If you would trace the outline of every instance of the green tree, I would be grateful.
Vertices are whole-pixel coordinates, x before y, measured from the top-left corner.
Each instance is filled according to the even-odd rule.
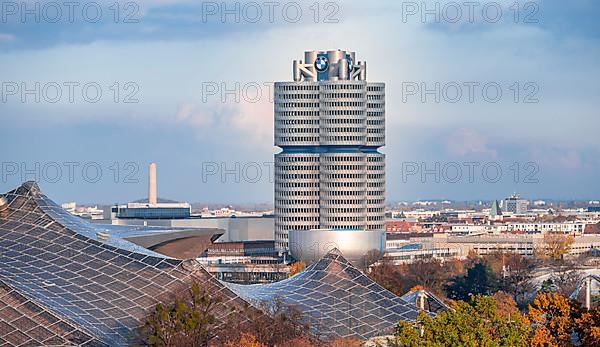
[[[476,296],[469,303],[462,301],[455,302],[452,306],[452,310],[440,313],[437,317],[433,318],[422,312],[418,315],[416,325],[412,325],[407,322],[399,322],[396,328],[395,337],[387,343],[392,347],[415,347],[420,346],[433,347],[456,346],[468,346],[477,347],[481,346],[492,347],[509,346],[514,347],[529,346],[530,329],[528,319],[516,310],[507,318],[498,313],[496,300],[492,297]]]
[[[303,339],[307,341],[315,341],[315,345],[324,345],[310,334],[310,326],[303,321],[302,313],[296,308],[286,304],[278,298],[271,301],[262,303],[260,309],[255,308],[247,305],[238,309],[226,306],[218,296],[210,295],[194,283],[187,295],[180,295],[170,304],[158,304],[147,318],[144,326],[141,331],[142,339],[147,345],[161,347],[181,346],[200,347],[230,345],[265,346],[283,346],[295,339]]]
[[[497,277],[489,266],[489,265],[484,262],[478,262],[468,269],[466,275],[456,277],[449,282],[445,287],[446,292],[449,298],[466,301],[473,295],[490,295],[497,291],[499,287],[499,282]]]
[[[222,302],[218,297],[210,296],[206,292],[201,290],[196,282],[190,287],[189,298],[183,297],[178,297],[172,305],[158,304],[148,318],[143,329],[143,333],[146,343],[150,346],[175,346],[179,345],[192,346],[207,346],[211,340],[217,336],[217,321],[215,315],[215,308]]]

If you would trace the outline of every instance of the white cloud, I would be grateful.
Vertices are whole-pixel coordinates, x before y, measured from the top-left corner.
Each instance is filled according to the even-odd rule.
[[[261,98],[257,103],[251,103],[246,101],[226,103],[214,102],[205,104],[187,103],[179,105],[175,117],[177,124],[191,127],[203,138],[209,137],[218,142],[227,137],[229,142],[236,142],[239,146],[272,147],[273,115],[273,106],[267,98]]]
[[[489,147],[486,138],[475,130],[473,129],[463,128],[451,134],[447,140],[446,147],[450,155],[464,157],[470,155],[480,155],[486,158],[496,159],[497,155],[497,152]]]
[[[475,130],[467,128],[462,128],[450,135],[446,143],[446,149],[450,155],[463,157],[472,154],[477,155],[481,155],[488,158],[497,158],[497,152],[488,146],[486,138]]]
[[[16,38],[13,34],[0,33],[0,43],[9,42],[11,42],[15,40]]]
[[[573,148],[556,147],[551,146],[542,148],[538,147],[533,147],[530,154],[533,161],[541,167],[548,169],[559,170],[564,170],[575,171],[583,169],[586,164],[585,164],[580,151]]]
[[[175,118],[176,121],[181,123],[182,122],[189,124],[196,127],[205,128],[214,126],[215,122],[215,118],[214,111],[208,111],[201,109],[198,105],[191,103],[180,104],[176,113]]]

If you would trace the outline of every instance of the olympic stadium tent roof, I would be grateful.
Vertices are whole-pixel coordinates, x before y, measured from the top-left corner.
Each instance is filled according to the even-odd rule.
[[[219,295],[229,307],[244,307],[246,303],[217,281],[194,260],[176,260],[148,250],[111,233],[105,241],[96,232],[106,230],[69,214],[41,193],[36,183],[29,182],[3,196],[6,203],[0,210],[0,345],[71,345],[108,346],[128,345],[135,342],[135,329],[141,325],[148,312],[162,299],[168,300],[175,293],[187,290],[194,281],[214,295]],[[156,229],[135,228],[133,234],[156,233]]]
[[[390,333],[398,320],[414,320],[417,314],[416,308],[372,281],[349,263],[339,252],[333,251],[298,275],[283,281],[266,285],[241,286],[217,281],[196,260],[178,260],[144,248],[125,239],[129,235],[141,236],[174,231],[139,227],[126,228],[95,225],[68,213],[43,194],[35,182],[28,182],[0,197],[0,345],[16,346],[25,345],[63,345],[118,346],[139,342],[135,336],[136,330],[158,302],[172,299],[173,294],[185,291],[195,282],[210,293],[220,297],[224,305],[220,317],[231,313],[230,308],[243,308],[250,304],[266,311],[264,301],[271,302],[279,297],[285,304],[294,305],[302,311],[307,322],[324,336],[353,336],[365,339],[378,335]]]
[[[246,285],[223,283],[241,297],[261,309],[261,303],[279,300],[286,304],[298,307],[307,317],[312,326],[320,335],[346,337],[352,336],[364,339],[391,333],[399,320],[415,321],[418,311],[417,307],[406,302],[370,279],[343,257],[338,250],[334,249],[318,261],[312,264],[302,272],[286,280],[270,284]]]
[[[424,300],[423,304],[425,311],[432,315],[436,315],[441,312],[449,310],[449,306],[445,304],[442,300],[433,294],[425,290],[413,290],[406,293],[400,297],[403,300],[408,303],[417,307],[417,303],[420,296],[422,296]]]

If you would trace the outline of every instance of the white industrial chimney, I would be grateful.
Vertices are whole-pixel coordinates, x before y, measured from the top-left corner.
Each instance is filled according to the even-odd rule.
[[[151,204],[157,204],[157,192],[156,171],[156,164],[154,163],[150,163],[149,168],[149,178],[148,199],[148,203]]]

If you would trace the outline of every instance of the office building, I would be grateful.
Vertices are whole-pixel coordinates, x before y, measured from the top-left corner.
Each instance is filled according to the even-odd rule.
[[[290,250],[293,256],[303,250],[304,255],[309,254],[307,245],[320,242],[320,253],[326,253],[326,243],[337,246],[346,257],[353,258],[366,249],[375,249],[382,251],[385,245],[384,223],[385,183],[385,156],[377,150],[385,144],[385,87],[383,83],[367,82],[366,62],[357,61],[355,52],[335,50],[331,51],[306,51],[303,61],[293,61],[293,81],[275,83],[274,123],[275,129],[274,144],[282,149],[275,157],[275,237],[277,249]],[[320,256],[313,253],[312,261]]]
[[[514,194],[509,197],[503,200],[502,209],[503,213],[514,214],[525,214],[528,209],[528,201],[520,198],[520,195]]]

